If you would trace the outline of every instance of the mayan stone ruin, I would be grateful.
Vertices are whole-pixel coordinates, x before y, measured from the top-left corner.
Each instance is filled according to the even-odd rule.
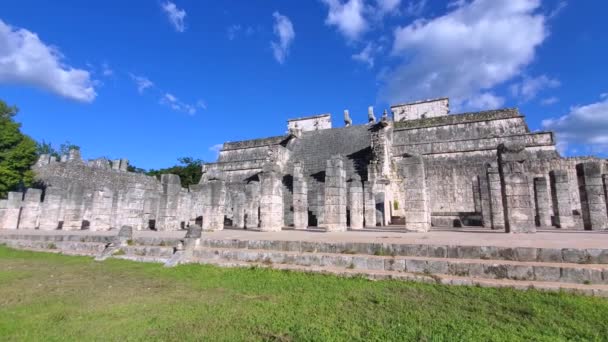
[[[128,226],[134,230],[177,231],[196,226],[205,231],[215,231],[227,228],[266,231],[290,230],[349,231],[389,227],[406,232],[427,232],[433,227],[454,228],[475,226],[512,233],[535,233],[537,229],[588,230],[607,230],[608,160],[592,157],[563,158],[557,151],[553,132],[530,132],[522,114],[515,108],[456,114],[450,114],[448,98],[395,105],[378,116],[370,106],[367,114],[344,111],[344,127],[333,127],[330,113],[288,120],[286,134],[258,139],[224,143],[217,162],[204,164],[200,183],[183,189],[178,176],[165,174],[160,179],[127,171],[128,161],[99,159],[84,161],[76,149],[59,160],[42,155],[33,170],[42,189],[29,189],[23,193],[11,192],[7,199],[0,200],[0,227],[6,229],[106,231]]]

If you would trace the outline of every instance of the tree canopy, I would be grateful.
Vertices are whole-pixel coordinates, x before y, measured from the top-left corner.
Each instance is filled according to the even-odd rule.
[[[21,132],[21,125],[14,121],[13,117],[19,112],[17,106],[10,106],[0,99],[0,197],[5,197],[9,191],[22,189],[31,185],[34,179],[34,175],[30,168],[36,162],[37,156],[37,145],[35,141]]]
[[[182,187],[187,187],[192,184],[198,184],[199,181],[202,175],[202,168],[203,160],[190,157],[183,157],[178,159],[179,164],[171,167],[157,170],[152,169],[145,173],[148,175],[158,177],[162,174],[175,174],[180,176],[181,183]],[[133,168],[133,172],[137,170],[137,168]]]

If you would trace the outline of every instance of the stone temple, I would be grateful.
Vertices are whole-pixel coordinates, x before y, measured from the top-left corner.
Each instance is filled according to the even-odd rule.
[[[33,168],[42,189],[29,189],[23,193],[11,192],[7,199],[0,200],[0,227],[5,229],[74,230],[102,231],[128,226],[136,230],[176,231],[199,225],[204,232],[227,228],[265,231],[294,230],[341,231],[386,228],[405,231],[425,232],[434,227],[461,227],[476,226],[513,233],[534,233],[537,228],[600,230],[607,229],[608,160],[592,157],[563,158],[557,153],[553,132],[530,132],[522,114],[516,109],[503,109],[450,115],[448,98],[395,105],[379,116],[370,107],[367,114],[351,116],[364,124],[354,125],[349,112],[344,111],[344,127],[332,127],[330,113],[288,120],[286,134],[258,139],[224,143],[217,162],[203,165],[203,176],[198,184],[183,188],[177,175],[165,174],[160,179],[127,171],[128,161],[99,159],[83,161],[75,149],[58,161],[44,154]]]

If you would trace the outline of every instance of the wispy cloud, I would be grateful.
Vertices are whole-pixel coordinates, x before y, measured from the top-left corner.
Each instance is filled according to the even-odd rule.
[[[66,98],[82,102],[91,102],[96,98],[95,83],[92,79],[89,71],[77,68],[64,64],[62,54],[58,48],[48,45],[41,41],[37,34],[26,29],[13,27],[0,20],[0,83],[29,85],[43,89]]]
[[[325,21],[326,25],[335,26],[349,41],[357,40],[368,28],[368,23],[364,16],[365,5],[362,0],[349,0],[343,4],[340,0],[322,0],[328,7],[328,14]]]
[[[147,78],[143,76],[140,76],[129,73],[129,75],[131,78],[135,83],[137,87],[138,93],[143,94],[146,89],[154,87],[154,83]]]
[[[162,4],[162,8],[171,23],[174,27],[177,32],[185,32],[185,23],[186,11],[177,7],[173,2],[168,1]]]
[[[557,118],[550,118],[542,121],[542,127],[545,129],[555,131],[557,137],[562,144],[583,144],[589,146],[594,152],[603,149],[604,154],[608,146],[608,97],[600,97],[599,101],[590,104],[575,106],[571,108],[568,114]]]
[[[286,58],[289,53],[289,49],[292,43],[295,38],[295,32],[292,23],[289,18],[275,11],[273,14],[275,21],[273,28],[274,33],[278,40],[279,41],[272,41],[271,46],[275,58],[280,64],[284,63]]]
[[[524,76],[523,80],[511,86],[510,89],[513,96],[519,98],[523,101],[527,101],[531,100],[537,96],[537,94],[546,89],[555,88],[560,86],[561,84],[557,79],[549,77],[545,75],[543,75],[536,77],[530,77]]]

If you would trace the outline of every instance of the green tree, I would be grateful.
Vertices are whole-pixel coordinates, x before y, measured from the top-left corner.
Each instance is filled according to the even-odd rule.
[[[204,162],[203,160],[190,157],[183,157],[178,159],[179,164],[171,167],[157,170],[150,170],[145,174],[159,178],[161,174],[175,174],[180,176],[181,184],[183,187],[187,187],[192,184],[198,184],[199,181],[202,175],[202,171],[201,167]]]
[[[28,136],[23,134],[20,129],[21,125],[14,121],[13,117],[17,114],[19,108],[7,105],[4,101],[0,100],[0,197],[5,197],[7,192],[24,188],[29,186],[33,183],[34,175],[30,168],[36,162],[37,156],[37,145],[35,141]]]

